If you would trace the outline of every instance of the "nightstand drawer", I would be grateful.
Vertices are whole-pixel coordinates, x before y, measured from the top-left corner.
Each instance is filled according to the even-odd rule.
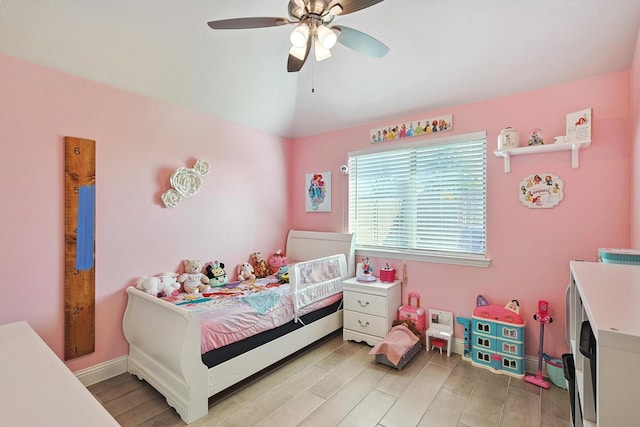
[[[387,320],[386,318],[345,310],[343,311],[344,317],[344,328],[355,331],[379,337],[384,337],[387,333]]]
[[[386,316],[387,308],[385,297],[349,291],[343,291],[344,305],[344,309],[379,316]]]

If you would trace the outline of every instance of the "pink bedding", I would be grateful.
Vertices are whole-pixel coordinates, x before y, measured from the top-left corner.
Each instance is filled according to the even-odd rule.
[[[373,347],[369,353],[373,355],[382,354],[386,356],[389,361],[396,366],[405,353],[418,342],[419,338],[405,326],[401,325],[395,325],[389,332],[382,342]]]
[[[211,294],[198,295],[196,299],[188,300],[194,296],[180,295],[163,299],[184,308],[199,313],[201,329],[201,354],[282,325],[294,319],[294,307],[289,284],[279,284],[273,278],[257,279],[253,282],[232,283],[220,288],[213,289]],[[299,316],[303,315],[332,304],[342,297],[341,292],[309,305],[300,310]]]

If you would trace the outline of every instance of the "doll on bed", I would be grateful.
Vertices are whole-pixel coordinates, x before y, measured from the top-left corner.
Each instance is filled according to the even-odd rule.
[[[396,320],[392,323],[392,327],[394,326],[401,325],[406,327],[418,337],[420,338],[421,334],[417,327],[416,327],[415,323],[410,320],[406,319],[402,320]]]

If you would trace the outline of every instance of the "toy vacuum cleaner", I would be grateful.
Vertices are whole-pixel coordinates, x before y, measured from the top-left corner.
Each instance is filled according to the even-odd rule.
[[[538,312],[532,317],[540,323],[539,352],[539,356],[537,374],[536,376],[525,376],[524,380],[535,385],[548,389],[550,388],[550,384],[542,378],[542,372],[543,349],[544,335],[544,327],[546,323],[550,323],[554,320],[548,315],[548,302],[541,300],[538,303]]]

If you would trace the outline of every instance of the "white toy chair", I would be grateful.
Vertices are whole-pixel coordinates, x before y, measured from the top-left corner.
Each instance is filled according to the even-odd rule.
[[[436,346],[432,342],[432,338],[438,339],[444,341],[446,344],[448,358],[450,355],[452,342],[454,333],[453,326],[453,313],[440,310],[430,309],[429,314],[430,324],[425,334],[426,336],[426,350],[428,351]],[[441,354],[442,352],[442,347],[438,346]]]

